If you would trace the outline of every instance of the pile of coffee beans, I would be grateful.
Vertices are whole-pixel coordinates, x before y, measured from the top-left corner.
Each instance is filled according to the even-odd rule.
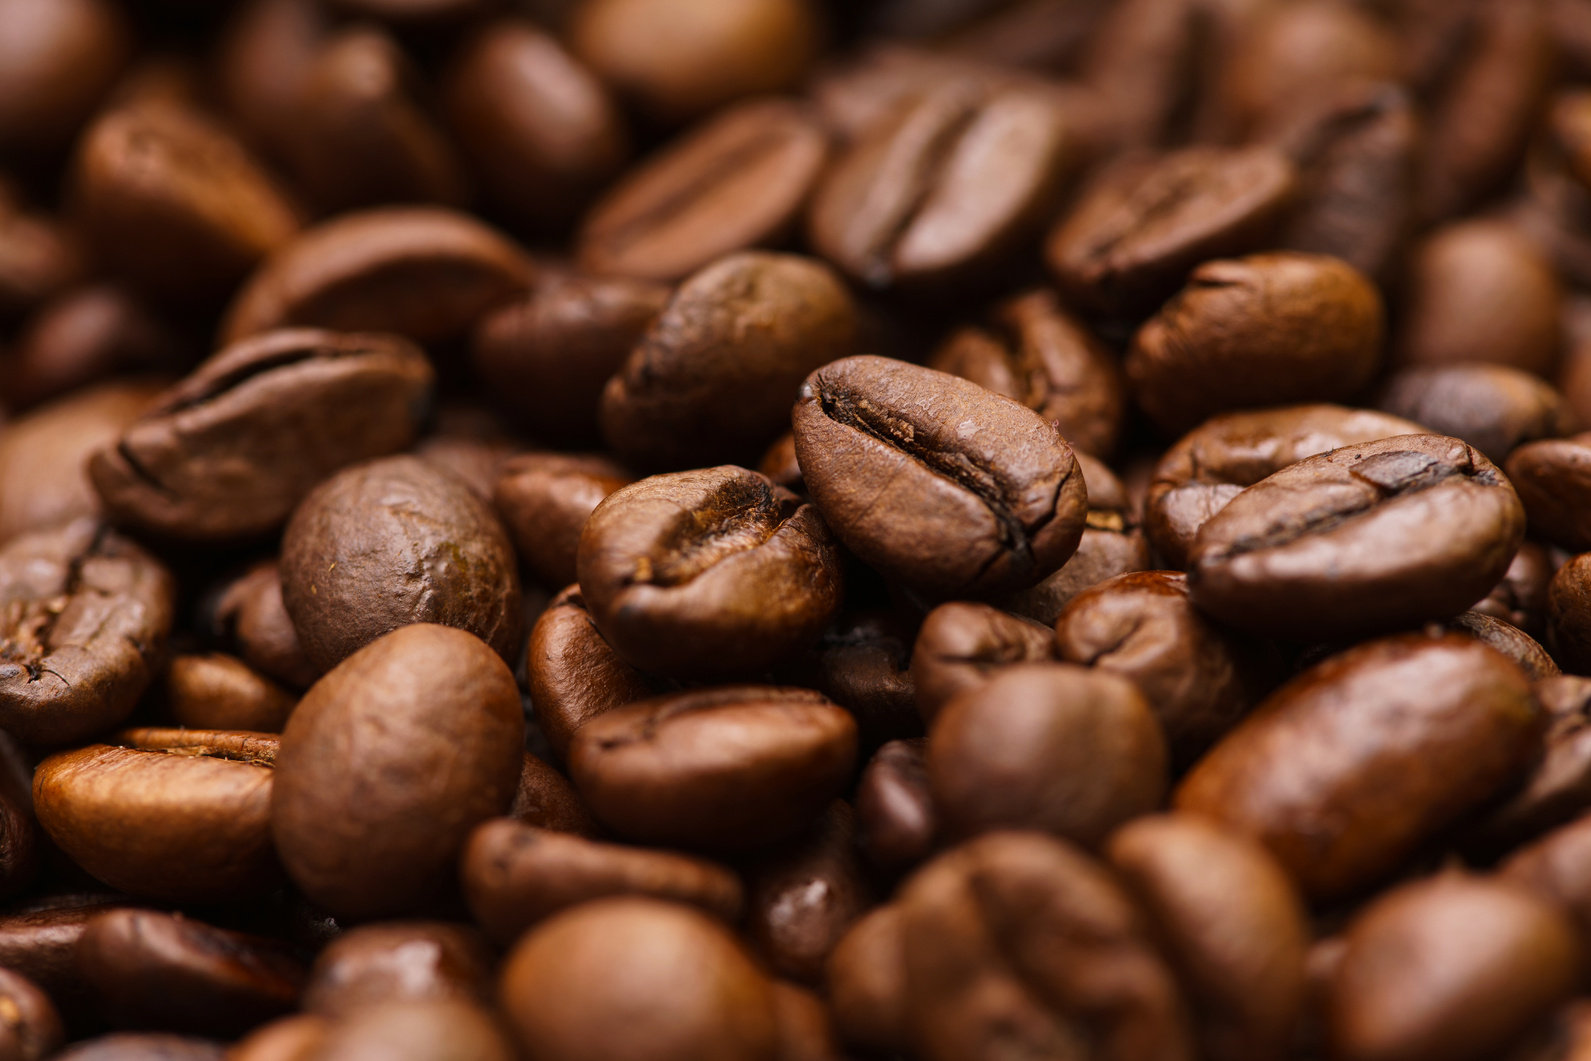
[[[0,1061],[1586,1061],[1591,1058],[1591,0],[0,0]]]

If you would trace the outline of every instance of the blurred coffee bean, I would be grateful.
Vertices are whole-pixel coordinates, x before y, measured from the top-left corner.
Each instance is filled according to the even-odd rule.
[[[18,913],[0,914],[0,970],[25,977],[45,993],[68,1020],[91,1008],[91,1001],[76,962],[76,946],[87,926],[101,914],[120,905],[91,900],[84,905],[70,905]]]
[[[154,1032],[117,1032],[78,1042],[55,1057],[64,1061],[223,1061],[226,1054],[226,1045],[218,1041]]]
[[[912,868],[930,855],[939,829],[928,776],[926,738],[890,741],[877,751],[864,769],[856,790],[857,844],[875,866],[888,873]]]
[[[1388,412],[1423,424],[1429,430],[1466,441],[1499,465],[1521,444],[1570,434],[1578,424],[1560,393],[1538,377],[1506,366],[1489,364],[1458,364],[1405,368],[1393,374],[1384,384],[1377,405]]]
[[[37,308],[47,300],[60,295],[87,279],[88,264],[77,234],[69,230],[57,219],[27,209],[21,201],[18,191],[0,174],[0,318],[18,317]],[[39,0],[27,0],[31,5]]]
[[[68,291],[46,303],[23,324],[11,349],[0,357],[0,369],[7,377],[5,405],[17,412],[122,373],[169,372],[183,365],[184,343],[131,294],[118,285],[96,284]]]
[[[1547,643],[1560,666],[1572,674],[1591,674],[1591,553],[1583,553],[1570,560],[1558,569],[1549,585]]]
[[[227,1052],[227,1061],[300,1061],[313,1055],[323,1042],[331,1022],[322,1017],[305,1014],[294,1014],[266,1023],[237,1041]]]
[[[610,710],[646,698],[659,691],[646,676],[619,657],[598,630],[578,585],[570,586],[553,599],[531,630],[526,656],[529,690],[538,724],[556,756],[566,757],[571,737],[585,722]]]
[[[1509,622],[1538,640],[1545,636],[1548,587],[1556,568],[1547,548],[1533,541],[1525,541],[1515,556],[1507,572],[1487,597],[1476,603],[1472,610]],[[1515,483],[1529,514],[1531,502],[1527,499],[1519,476],[1510,472],[1510,480]]]
[[[827,997],[838,1035],[848,1044],[866,1051],[900,1052],[910,1048],[900,905],[892,903],[877,907],[856,922],[830,953],[825,970]]]
[[[1527,514],[1529,528],[1535,534],[1569,549],[1591,549],[1591,508],[1591,433],[1567,438],[1553,438],[1521,445],[1508,458],[1505,469],[1518,494]]]
[[[352,928],[330,943],[316,958],[303,989],[302,1008],[307,1012],[338,1020],[361,1008],[384,1003],[447,1000],[486,1004],[492,996],[493,956],[484,938],[472,926],[440,921],[389,921]]]
[[[57,150],[67,145],[110,87],[131,55],[131,33],[121,6],[108,0],[7,0],[0,10],[0,22],[9,27],[0,50],[0,152],[7,155]]]
[[[1548,724],[1543,740],[1544,750],[1522,787],[1470,829],[1468,846],[1486,851],[1504,849],[1568,821],[1591,806],[1591,679],[1562,675],[1550,675],[1536,681],[1534,690],[1546,713]]]
[[[278,734],[297,702],[297,698],[235,657],[219,653],[174,656],[168,667],[166,685],[172,717],[181,726],[199,730],[244,730]]]
[[[296,126],[305,79],[332,33],[332,19],[319,0],[249,0],[236,6],[217,44],[215,68],[218,91],[227,108],[248,138],[277,160],[285,160],[299,131]]]
[[[0,969],[0,1055],[11,1061],[41,1061],[55,1054],[62,1045],[64,1033],[60,1017],[49,997],[36,985],[25,977],[8,969]]]
[[[346,1019],[333,1023],[307,1061],[513,1061],[516,1057],[495,1015],[476,1005],[456,1000],[423,1000],[373,1005],[353,1012]]]
[[[593,818],[569,780],[549,763],[526,751],[523,756],[518,784],[508,812],[509,816],[522,824],[538,828],[590,837],[601,836],[601,827]]]
[[[867,610],[844,612],[822,633],[807,659],[814,668],[816,686],[857,718],[861,750],[866,753],[889,740],[921,733],[921,720],[916,705],[915,685],[910,665],[916,627],[897,611]]]
[[[1054,657],[1052,633],[1044,626],[985,604],[966,602],[953,602],[936,607],[923,621],[911,655],[911,668],[918,709],[925,723],[932,724],[945,705],[960,694],[981,687],[1001,671],[1015,664],[1050,660]]]

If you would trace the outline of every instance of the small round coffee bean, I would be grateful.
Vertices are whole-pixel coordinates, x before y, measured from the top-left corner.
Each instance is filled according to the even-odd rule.
[[[961,693],[980,687],[997,673],[1014,664],[1053,659],[1053,636],[1044,626],[988,605],[968,602],[950,602],[933,609],[923,621],[910,658],[918,710],[926,723],[932,724],[946,703]]]
[[[475,636],[449,627],[423,624],[401,627],[356,652],[314,685],[300,702],[282,735],[272,795],[271,829],[288,874],[309,899],[338,915],[371,916],[408,911],[432,897],[453,878],[457,856],[472,826],[509,808],[522,765],[523,720],[517,686],[502,659]]]
[[[166,674],[167,693],[173,719],[182,726],[200,730],[243,730],[278,734],[297,702],[297,698],[235,657],[213,652],[203,655],[184,655],[173,658]]]
[[[843,613],[820,637],[808,659],[815,667],[815,686],[857,718],[861,748],[866,752],[893,738],[919,735],[921,727],[910,663],[915,630],[909,618],[896,611],[870,609]]]
[[[1591,500],[1591,433],[1564,439],[1546,439],[1521,445],[1509,455],[1504,467],[1524,506],[1531,532],[1566,548],[1580,550],[1591,548],[1591,516],[1587,513]]]
[[[577,579],[576,560],[581,531],[592,511],[613,492],[635,481],[623,467],[605,456],[534,453],[516,457],[504,464],[493,490],[493,500],[523,562],[543,585],[555,588],[569,585]]]
[[[483,936],[471,926],[441,921],[390,921],[352,928],[331,942],[316,958],[303,989],[302,1007],[305,1012],[337,1020],[361,1008],[384,1003],[451,1000],[487,1005],[493,990],[493,956]]]
[[[1507,366],[1476,363],[1403,368],[1386,381],[1377,404],[1386,411],[1419,422],[1433,432],[1460,438],[1500,465],[1520,444],[1570,434],[1578,425],[1561,394],[1539,377]]]
[[[88,264],[80,239],[57,218],[30,210],[23,202],[20,193],[8,179],[0,175],[0,316],[9,319],[23,316],[89,279]]]
[[[825,967],[826,991],[838,1034],[848,1044],[860,1049],[899,1054],[910,1048],[903,942],[902,910],[899,904],[891,903],[877,907],[857,920],[831,951]]]
[[[215,633],[232,641],[244,662],[293,690],[302,690],[312,684],[322,671],[306,655],[282,600],[282,588],[278,565],[273,559],[256,565],[221,590],[214,613]]]
[[[49,997],[36,985],[25,977],[9,969],[0,969],[0,1057],[8,1061],[43,1061],[57,1052],[63,1043],[64,1035],[61,1019]]]
[[[873,864],[887,873],[908,869],[925,860],[931,852],[939,829],[928,776],[926,738],[890,741],[880,748],[866,766],[856,789],[857,843]]]

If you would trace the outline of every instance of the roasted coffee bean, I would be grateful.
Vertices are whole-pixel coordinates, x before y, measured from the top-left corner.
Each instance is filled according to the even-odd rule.
[[[35,771],[32,799],[41,825],[61,850],[100,881],[129,893],[179,901],[216,901],[257,894],[279,883],[279,870],[270,835],[270,805],[277,745],[275,736],[239,731],[140,729],[124,732],[115,744],[95,744],[46,758]]]
[[[341,215],[306,231],[267,260],[237,293],[222,324],[223,343],[269,329],[298,325],[349,331],[393,331],[425,346],[460,339],[483,312],[524,293],[534,270],[522,251],[498,233],[470,217],[438,207],[386,207]]]
[[[617,277],[598,278],[569,275],[551,278],[524,300],[510,303],[482,317],[472,336],[472,364],[500,402],[532,424],[538,437],[562,444],[585,444],[599,439],[598,410],[606,381],[623,366],[632,349],[670,298],[669,289],[660,284]]]
[[[844,1054],[825,1001],[817,993],[784,980],[774,980],[772,984],[775,1018],[779,1040],[778,1061],[838,1061]]]
[[[1421,423],[1431,431],[1462,439],[1500,465],[1517,446],[1544,438],[1553,438],[1571,433],[1577,424],[1561,394],[1537,376],[1505,366],[1482,363],[1405,368],[1386,381],[1377,405],[1385,411]]]
[[[947,285],[974,277],[1034,235],[1054,210],[1064,179],[1075,158],[1059,110],[1047,95],[1014,87],[992,89],[976,79],[960,79],[930,89],[859,138],[831,167],[814,195],[809,222],[811,245],[853,278],[874,287]]]
[[[1526,541],[1515,556],[1507,572],[1487,597],[1476,603],[1471,609],[1509,622],[1537,639],[1545,637],[1548,588],[1557,567],[1547,548],[1535,542]],[[1526,494],[1519,484],[1521,480],[1510,471],[1510,478],[1530,512]]]
[[[684,282],[604,389],[599,414],[604,439],[619,457],[633,467],[655,470],[697,467],[722,461],[751,461],[789,425],[790,407],[808,373],[855,350],[858,326],[854,304],[838,278],[819,262],[794,256],[747,252],[720,259]]]
[[[449,473],[467,486],[481,499],[490,503],[495,486],[505,464],[511,459],[526,452],[530,445],[513,433],[498,415],[487,407],[467,402],[454,401],[443,404],[437,409],[430,433],[413,447],[412,454]]]
[[[265,560],[225,587],[218,596],[214,615],[215,633],[233,642],[244,661],[265,675],[295,690],[307,689],[322,672],[306,655],[282,599],[282,589],[277,562]]]
[[[909,881],[900,896],[908,1023],[914,1052],[928,1061],[991,1060],[1003,1056],[1061,1056],[1089,1044],[1098,1057],[1185,1059],[1193,1056],[1189,1028],[1175,980],[1156,950],[1134,905],[1106,870],[1068,843],[1042,834],[1006,832],[987,835],[937,858]]]
[[[1560,669],[1547,652],[1536,640],[1509,622],[1475,611],[1466,611],[1442,624],[1446,630],[1471,637],[1510,659],[1533,681],[1559,675]]]
[[[1364,276],[1338,259],[1293,253],[1272,253],[1235,260],[1207,262],[1193,271],[1186,286],[1135,334],[1123,367],[1135,399],[1161,429],[1171,434],[1186,431],[1214,414],[1237,408],[1283,404],[1312,398],[1345,399],[1360,390],[1376,372],[1383,338],[1383,311],[1378,291]]]
[[[538,828],[590,837],[601,836],[601,827],[593,818],[570,781],[554,767],[528,751],[524,755],[517,788],[507,814],[520,823]]]
[[[889,740],[922,732],[910,662],[915,630],[898,612],[866,610],[843,614],[819,638],[811,655],[817,688],[857,717],[861,747],[866,752]]]
[[[230,1048],[226,1056],[227,1061],[304,1061],[320,1047],[332,1023],[325,1018],[306,1014],[295,1014],[267,1023],[241,1039]]]
[[[17,191],[4,177],[0,175],[0,318],[20,317],[87,280],[88,264],[78,239],[57,219],[28,210],[20,200]]]
[[[292,143],[305,77],[333,32],[332,18],[322,5],[312,0],[252,0],[237,7],[217,43],[216,87],[229,112],[245,134],[277,160],[285,159]]]
[[[97,283],[67,291],[41,306],[21,327],[10,350],[0,356],[0,368],[8,380],[3,402],[9,410],[19,411],[118,374],[173,371],[186,364],[186,344],[144,304],[119,284]]]
[[[1547,131],[1554,149],[1562,156],[1564,164],[1571,176],[1582,185],[1591,185],[1591,96],[1582,90],[1559,92],[1553,99],[1547,111]]]
[[[1557,828],[1531,843],[1518,848],[1500,867],[1500,877],[1525,887],[1565,911],[1575,920],[1582,938],[1591,927],[1591,819],[1583,814],[1578,819]]]
[[[147,1027],[220,1036],[233,1035],[291,1010],[297,1003],[307,972],[282,943],[214,927],[176,914],[137,910],[118,910],[101,914],[88,925],[76,947],[78,966],[105,1016],[117,1027]]]
[[[679,281],[723,256],[752,247],[778,245],[793,232],[829,154],[828,136],[808,105],[789,99],[747,101],[723,112],[641,164],[598,201],[583,221],[576,248],[578,264],[591,272],[659,281]]]
[[[891,741],[880,748],[866,766],[856,789],[857,844],[875,866],[887,872],[906,870],[925,860],[932,850],[939,829],[928,776],[926,738]]]
[[[493,984],[493,958],[484,938],[472,926],[438,921],[391,921],[351,928],[318,954],[304,986],[302,1006],[306,1012],[337,1019],[368,1006],[392,1002],[452,1000],[481,1004],[489,1003]]]
[[[635,481],[624,468],[605,456],[534,453],[514,458],[505,464],[493,490],[493,500],[517,548],[519,558],[542,584],[556,589],[576,581],[576,558],[581,531],[592,511],[610,494]]]
[[[1505,573],[1523,538],[1524,511],[1511,486],[1491,462],[1460,440],[1433,435],[1411,435],[1354,445],[1303,460],[1274,474],[1239,495],[1201,527],[1190,554],[1188,584],[1197,605],[1218,618],[1249,632],[1300,639],[1337,637],[1371,632],[1453,615],[1490,589]]]
[[[548,1061],[593,1061],[621,1057],[668,1061],[709,1058],[715,1061],[770,1061],[777,1056],[777,1029],[771,983],[725,928],[713,919],[690,908],[651,899],[611,898],[587,903],[560,914],[523,938],[507,958],[500,983],[499,1001],[522,1049]],[[644,1041],[634,1039],[639,1028],[646,1029]]]
[[[678,853],[601,843],[499,819],[480,825],[471,836],[461,860],[463,891],[472,914],[495,941],[507,946],[543,920],[563,910],[594,899],[623,895],[647,896],[697,907],[732,924],[738,920],[744,904],[743,886],[734,872],[719,864]]]
[[[1315,404],[1219,415],[1190,432],[1164,453],[1154,471],[1145,502],[1144,530],[1157,551],[1173,567],[1186,567],[1193,541],[1204,524],[1246,488],[1296,462],[1331,450],[1424,430],[1418,424],[1380,413],[1326,404]]]
[[[318,1046],[304,1061],[514,1061],[516,1056],[494,1015],[476,1005],[455,1000],[422,1000],[364,1007],[331,1026]]]
[[[930,732],[927,762],[935,810],[949,836],[959,838],[1000,829],[1040,829],[1090,847],[1099,844],[1114,827],[1159,807],[1169,784],[1166,740],[1146,700],[1130,680],[1057,662],[1008,666],[984,684],[950,699],[937,716]]]
[[[1202,1055],[1216,1061],[1261,1061],[1285,1057],[1305,999],[1305,968],[1311,933],[1302,901],[1281,866],[1259,845],[1192,815],[1174,814],[1139,818],[1110,837],[1107,859],[1157,928],[1189,1000]]]
[[[745,849],[784,840],[810,823],[850,779],[856,756],[856,724],[849,714],[817,693],[802,689],[759,686],[728,686],[663,696],[615,709],[590,720],[575,732],[569,751],[570,774],[596,817],[618,834],[643,841],[700,848]]]
[[[1477,361],[1502,364],[1550,378],[1560,354],[1560,282],[1551,264],[1521,231],[1500,220],[1470,220],[1447,225],[1432,232],[1413,250],[1396,348],[1398,356],[1411,363],[1446,364]]]
[[[1522,671],[1495,651],[1465,637],[1407,634],[1369,642],[1323,661],[1277,691],[1194,767],[1178,787],[1174,801],[1177,809],[1210,817],[1265,844],[1312,900],[1342,897],[1386,875],[1428,838],[1503,790],[1528,767],[1546,721]]]
[[[1194,147],[1156,159],[1125,161],[1103,172],[1049,236],[1046,258],[1063,291],[1088,308],[1117,317],[1145,313],[1176,291],[1195,267],[1208,259],[1256,251],[1273,235],[1295,193],[1298,175],[1291,161],[1272,148],[1252,147],[1234,150]]]
[[[652,477],[611,493],[592,513],[581,534],[577,563],[583,600],[596,626],[620,657],[641,669],[666,674],[692,676],[753,673],[811,644],[839,609],[844,585],[838,550],[819,512],[756,473],[730,466]]]
[[[675,121],[711,111],[738,98],[791,88],[799,81],[817,52],[821,30],[817,6],[808,0],[718,0],[705,4],[689,0],[593,0],[576,8],[568,32],[573,51],[596,72],[661,120]]]
[[[90,1001],[76,962],[76,946],[87,926],[101,914],[117,907],[98,901],[79,906],[53,907],[35,911],[0,915],[0,968],[27,978],[43,990],[68,1018],[89,1007]]]
[[[793,430],[784,434],[769,447],[756,469],[776,484],[798,494],[804,494],[806,490],[795,449]]]
[[[184,655],[173,658],[166,674],[166,687],[172,717],[179,725],[199,730],[243,730],[278,734],[297,702],[297,698],[235,657],[217,653],[203,655]]]
[[[401,450],[411,444],[428,409],[434,375],[421,350],[397,336],[288,329],[259,334],[223,349],[144,411],[115,444],[99,450],[89,462],[89,472],[112,518],[167,537],[209,541],[243,538],[267,532],[280,525],[309,490],[343,465]]]
[[[1494,1056],[1573,993],[1579,980],[1583,950],[1566,916],[1516,884],[1451,872],[1387,892],[1356,917],[1347,935],[1347,946],[1330,987],[1330,1030],[1336,1056],[1351,1061],[1392,1058],[1480,1059]]]
[[[877,907],[856,922],[830,953],[825,969],[826,989],[837,1032],[845,1042],[860,1049],[899,1054],[910,1048],[902,932],[901,906],[893,903]]]
[[[1591,449],[1591,433],[1570,438],[1535,441],[1521,446],[1508,457],[1505,469],[1525,508],[1530,530],[1535,534],[1568,548],[1579,550],[1591,548]]]
[[[14,739],[0,730],[0,898],[10,898],[27,887],[32,881],[37,867],[40,844],[31,796],[32,760]]]
[[[1121,371],[1105,344],[1064,308],[1052,292],[1040,289],[1002,304],[993,315],[994,332],[969,327],[956,332],[929,361],[929,367],[968,379],[994,392],[1022,402],[1051,422],[1077,451],[1107,458],[1115,449],[1125,411],[1125,393]]]
[[[836,799],[809,833],[760,858],[747,872],[746,932],[751,942],[776,973],[807,984],[819,984],[827,958],[852,923],[875,902],[857,847],[857,817],[850,805]]]
[[[932,724],[946,703],[962,693],[982,686],[1002,670],[1015,664],[1053,659],[1053,638],[1048,628],[982,603],[952,602],[935,608],[923,621],[911,655],[911,669],[919,712],[926,723]]]
[[[1533,687],[1545,710],[1549,725],[1543,740],[1544,750],[1522,787],[1468,831],[1467,847],[1485,851],[1499,851],[1564,823],[1591,806],[1591,679],[1562,675],[1552,675],[1538,680]]]
[[[78,519],[51,530],[19,535],[0,549],[0,598],[6,623],[0,641],[0,727],[28,743],[57,744],[83,738],[125,718],[150,682],[173,620],[175,586],[169,572],[144,550],[92,519]]]
[[[76,1043],[55,1057],[64,1061],[223,1061],[226,1054],[225,1044],[212,1040],[154,1032],[118,1032]]]
[[[282,734],[272,798],[271,829],[288,874],[309,899],[344,916],[372,916],[407,911],[434,897],[450,880],[469,828],[508,809],[522,765],[523,722],[518,691],[507,667],[489,647],[468,633],[443,626],[422,624],[398,628],[350,656],[306,693]]]
[[[33,982],[9,969],[0,969],[0,1056],[9,1061],[41,1061],[55,1054],[62,1045],[64,1033],[60,1017],[49,997]]]
[[[1055,623],[1055,654],[1059,659],[1121,676],[1136,684],[1163,728],[1174,766],[1187,766],[1241,720],[1280,677],[1280,668],[1262,647],[1211,621],[1193,605],[1184,576],[1167,570],[1127,574],[1107,580],[1075,597]]]
[[[132,51],[130,30],[119,6],[102,0],[8,0],[0,11],[0,19],[10,27],[0,61],[0,149],[6,154],[55,150],[67,145],[113,83]]]
[[[1573,674],[1591,674],[1591,553],[1582,553],[1559,568],[1549,585],[1547,642],[1561,667]]]
[[[570,586],[552,600],[533,628],[527,650],[527,669],[530,695],[538,724],[552,749],[560,759],[566,756],[573,733],[589,720],[615,708],[644,699],[659,691],[647,677],[619,657],[597,629],[578,586]]]
[[[933,596],[994,594],[1029,588],[1059,568],[1076,549],[1086,518],[1086,490],[1071,450],[1052,425],[1022,405],[954,376],[884,358],[865,356],[835,362],[809,376],[792,416],[798,456],[808,489],[838,538],[862,559],[885,575]]]
[[[516,561],[507,535],[493,510],[456,478],[413,456],[396,456],[349,467],[321,483],[298,505],[282,537],[282,599],[310,660],[327,669],[383,635],[410,623],[436,622],[476,634],[507,660],[518,653],[522,618]]]

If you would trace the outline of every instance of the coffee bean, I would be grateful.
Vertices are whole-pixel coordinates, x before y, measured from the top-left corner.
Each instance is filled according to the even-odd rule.
[[[64,1033],[60,1017],[50,999],[39,987],[23,976],[8,969],[0,969],[0,1056],[10,1061],[40,1061],[55,1054],[62,1045]]]
[[[1545,637],[1548,590],[1556,565],[1547,548],[1535,542],[1526,541],[1515,556],[1508,571],[1487,597],[1474,605],[1471,609],[1509,622],[1537,639]],[[1530,509],[1518,477],[1510,473],[1510,479],[1521,492],[1521,499]]]
[[[521,630],[520,593],[513,550],[495,513],[459,480],[412,456],[396,456],[349,467],[321,483],[298,506],[282,536],[282,597],[308,657],[322,668],[329,668],[386,633],[411,623],[435,622],[474,633],[506,659],[516,658]]]
[[[23,323],[10,350],[0,356],[0,368],[7,376],[6,408],[16,412],[119,374],[157,373],[170,374],[188,363],[186,343],[129,290],[113,283],[98,283],[67,290],[44,304]]]
[[[516,1056],[493,1014],[478,1006],[454,1000],[423,1000],[376,1005],[358,1010],[344,1020],[333,1024],[307,1061],[513,1061]]]
[[[17,741],[0,731],[0,897],[8,898],[23,890],[32,882],[37,867],[40,846],[31,793],[33,766],[31,758]]]
[[[726,686],[664,696],[614,709],[585,723],[574,735],[569,752],[570,774],[596,817],[618,834],[638,840],[698,848],[743,849],[769,844],[793,835],[816,817],[851,776],[856,754],[856,726],[851,716],[813,691],[781,687]]]
[[[806,494],[806,489],[795,450],[794,431],[786,433],[770,445],[756,469],[776,484],[798,494]]]
[[[0,915],[0,966],[6,971],[26,977],[44,991],[68,1019],[89,1006],[89,998],[76,961],[76,946],[88,925],[100,915],[117,907],[103,902],[90,902],[85,905],[54,907],[36,911]]]
[[[601,827],[594,819],[569,780],[555,768],[527,750],[523,755],[522,766],[515,794],[508,811],[508,815],[524,825],[593,838],[601,835]]]
[[[1573,558],[1559,568],[1549,585],[1547,643],[1551,646],[1554,657],[1569,673],[1582,674],[1591,673],[1591,553],[1584,553]]]
[[[910,1048],[902,932],[902,907],[893,903],[880,906],[857,920],[831,951],[825,968],[827,993],[837,1032],[845,1042],[861,1049],[900,1053]]]
[[[912,624],[895,611],[865,610],[842,614],[820,637],[810,656],[815,670],[815,686],[851,713],[857,719],[861,747],[867,751],[889,740],[922,732],[910,662],[915,631]]]
[[[204,655],[182,655],[172,659],[166,675],[167,692],[172,716],[181,726],[202,730],[245,730],[278,734],[297,702],[297,698],[235,657],[216,653]]]
[[[966,602],[953,602],[936,607],[924,620],[912,652],[911,670],[915,686],[917,706],[925,722],[932,724],[945,705],[960,694],[983,686],[997,674],[1015,664],[1053,659],[1053,637],[1045,627],[988,605]]]
[[[227,1061],[296,1061],[309,1056],[321,1046],[331,1023],[323,1017],[302,1014],[295,1014],[267,1023],[241,1039],[228,1050]]]
[[[857,843],[875,866],[887,872],[909,869],[929,857],[939,828],[928,775],[926,738],[891,741],[880,748],[866,766],[856,789]]]
[[[271,829],[288,874],[308,898],[337,914],[370,916],[408,911],[434,897],[450,879],[470,827],[509,808],[520,769],[523,725],[518,692],[507,666],[484,644],[467,632],[421,623],[397,629],[350,656],[306,693],[282,734],[272,798]]]
[[[251,568],[242,576],[224,587],[217,599],[214,615],[215,633],[234,642],[239,654],[249,665],[294,690],[302,690],[312,684],[322,671],[306,655],[282,599],[282,587],[276,561],[265,561]]]
[[[297,132],[296,127],[305,78],[334,30],[328,11],[312,0],[255,0],[237,7],[217,43],[216,86],[227,109],[252,142],[260,144],[276,160],[284,159]]]
[[[1582,938],[1591,923],[1591,827],[1591,822],[1583,816],[1518,849],[1500,866],[1500,876],[1505,880],[1524,887],[1570,915],[1576,923]]]
[[[778,1031],[780,1061],[830,1061],[844,1054],[825,1002],[817,993],[784,980],[773,980],[772,985],[776,1026]]]
[[[738,920],[745,902],[741,880],[727,867],[699,858],[663,851],[602,843],[498,819],[477,827],[465,848],[461,868],[464,893],[472,914],[497,943],[509,945],[543,920],[563,910],[599,898],[624,895],[645,896],[697,907],[732,924]]]
[[[884,358],[866,356],[837,361],[809,376],[793,414],[797,452],[808,488],[838,538],[867,563],[888,577],[935,596],[1009,592],[1027,588],[1056,570],[1075,551],[1086,517],[1086,491],[1070,448],[1051,425],[1023,406],[956,377]]]
[[[60,4],[47,0],[8,0],[0,12],[0,19],[10,27],[0,71],[0,147],[7,153],[52,151],[66,145],[93,111],[127,61],[131,51],[131,31],[120,8],[103,0],[69,0]]]
[[[1578,425],[1561,395],[1547,383],[1526,372],[1500,365],[1461,364],[1448,366],[1414,367],[1397,372],[1385,383],[1377,405],[1384,410],[1420,423],[1434,432],[1462,439],[1500,465],[1518,445],[1571,433]]]
[[[1545,719],[1524,675],[1506,658],[1466,637],[1406,634],[1366,643],[1323,661],[1277,691],[1194,767],[1177,788],[1174,801],[1178,810],[1205,815],[1265,844],[1312,900],[1345,896],[1392,872],[1417,846],[1518,779],[1536,750]]]
[[[55,1057],[64,1061],[222,1061],[227,1051],[223,1042],[155,1032],[123,1032],[109,1034],[77,1043]]]
[[[1562,675],[1551,675],[1538,679],[1533,688],[1545,711],[1548,721],[1542,754],[1519,789],[1469,830],[1467,847],[1493,852],[1506,850],[1551,828],[1568,822],[1583,810],[1591,790],[1591,696],[1591,679]]]
[[[1561,670],[1547,652],[1537,641],[1509,622],[1475,611],[1466,611],[1442,624],[1447,630],[1474,638],[1511,660],[1533,681],[1558,675]]]
[[[484,938],[473,927],[441,921],[391,921],[352,928],[319,952],[304,987],[301,1007],[307,1012],[338,1020],[364,1007],[386,1003],[449,1000],[486,1004],[492,993],[493,956]]]
[[[601,634],[621,658],[647,671],[684,676],[752,673],[812,643],[840,606],[843,576],[835,543],[818,511],[754,472],[730,466],[652,477],[611,493],[592,513],[581,534],[577,563],[583,600]]]
[[[518,456],[505,464],[493,491],[493,500],[517,548],[519,558],[546,587],[564,587],[577,579],[576,558],[581,531],[592,511],[612,492],[635,482],[628,472],[611,459],[595,454],[589,456],[546,453]]]
[[[1591,528],[1586,522],[1587,491],[1591,488],[1591,435],[1581,435],[1571,438],[1527,442],[1509,455],[1505,468],[1526,510],[1529,527],[1533,533],[1572,549],[1591,548]]]
[[[28,209],[10,181],[0,175],[0,316],[8,319],[24,315],[88,279],[88,263],[79,239],[58,219]]]

